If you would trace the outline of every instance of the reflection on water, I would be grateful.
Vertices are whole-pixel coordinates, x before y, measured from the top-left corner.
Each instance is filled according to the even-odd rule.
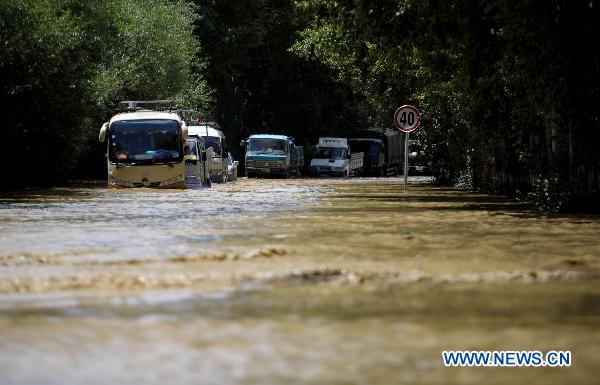
[[[401,179],[245,180],[196,191],[111,191],[101,188],[73,188],[25,191],[0,197],[0,384],[156,383],[261,384],[534,383],[595,383],[600,344],[597,326],[600,320],[600,218],[592,216],[540,216],[521,204],[504,199],[433,187],[414,181],[408,193],[403,193]],[[570,368],[442,368],[441,350],[493,350],[572,350],[574,365]]]

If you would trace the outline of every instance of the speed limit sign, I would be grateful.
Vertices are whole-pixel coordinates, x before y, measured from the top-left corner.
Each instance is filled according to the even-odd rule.
[[[411,132],[418,128],[420,123],[420,114],[417,108],[411,105],[403,105],[396,110],[394,117],[394,122],[397,128],[406,133]]]
[[[404,164],[404,191],[407,191],[409,153],[409,134],[417,128],[419,127],[420,121],[420,114],[417,108],[411,105],[403,105],[397,109],[394,115],[394,122],[397,128],[405,133]]]

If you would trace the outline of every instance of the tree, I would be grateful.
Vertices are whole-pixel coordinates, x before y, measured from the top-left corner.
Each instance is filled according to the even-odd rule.
[[[390,126],[392,112],[401,101],[417,104],[426,114],[426,126],[415,135],[427,152],[439,182],[452,184],[461,179],[477,189],[518,195],[529,191],[538,205],[555,211],[577,202],[594,200],[599,195],[599,154],[588,144],[597,143],[599,136],[599,120],[597,111],[600,49],[591,43],[598,32],[598,15],[594,1],[477,1],[358,0],[348,3],[324,0],[296,1],[297,9],[313,18],[294,46],[294,52],[303,57],[315,56],[345,79],[375,107],[377,123]]]
[[[235,143],[253,133],[280,133],[293,136],[302,144],[314,144],[321,133],[333,134],[345,131],[362,124],[358,105],[363,97],[353,92],[346,83],[335,79],[333,71],[317,61],[299,57],[288,50],[295,39],[295,31],[306,22],[295,13],[291,3],[287,0],[269,1],[265,0],[236,2],[197,0],[196,4],[199,16],[196,33],[209,59],[206,69],[207,82],[215,91],[216,106],[212,118],[219,122],[230,139],[230,143]],[[237,151],[237,145],[231,149]]]
[[[94,169],[101,173],[103,162],[102,149],[95,139],[100,123],[109,117],[115,104],[122,99],[173,98],[185,107],[207,108],[211,99],[211,93],[200,72],[204,65],[199,44],[193,36],[193,26],[196,16],[191,5],[185,1],[153,0],[112,0],[101,2],[84,2],[72,0],[0,0],[0,40],[3,45],[0,55],[0,108],[3,118],[0,139],[5,147],[5,159],[10,159],[11,167],[7,167],[3,180],[12,185],[53,183],[75,175],[73,171],[77,165],[89,176]]]

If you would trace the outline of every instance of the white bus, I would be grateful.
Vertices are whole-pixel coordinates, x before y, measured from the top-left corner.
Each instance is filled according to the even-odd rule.
[[[117,114],[101,127],[98,140],[106,144],[106,154],[108,174],[108,187],[113,188],[126,188],[145,187],[175,189],[183,189],[186,185],[184,146],[188,137],[188,128],[177,113],[138,109],[136,104],[141,102],[127,102],[134,111]]]

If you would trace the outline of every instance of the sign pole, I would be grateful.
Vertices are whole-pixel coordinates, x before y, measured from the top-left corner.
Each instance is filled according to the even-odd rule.
[[[409,153],[408,155],[409,149],[409,136],[410,132],[406,132],[405,137],[405,149],[404,170],[404,190],[406,193],[407,189],[408,167]]]
[[[404,174],[404,191],[407,192],[407,187],[409,155],[409,133],[419,127],[420,123],[420,113],[418,109],[411,105],[403,105],[397,109],[394,115],[394,123],[399,130],[405,133],[405,141]]]

